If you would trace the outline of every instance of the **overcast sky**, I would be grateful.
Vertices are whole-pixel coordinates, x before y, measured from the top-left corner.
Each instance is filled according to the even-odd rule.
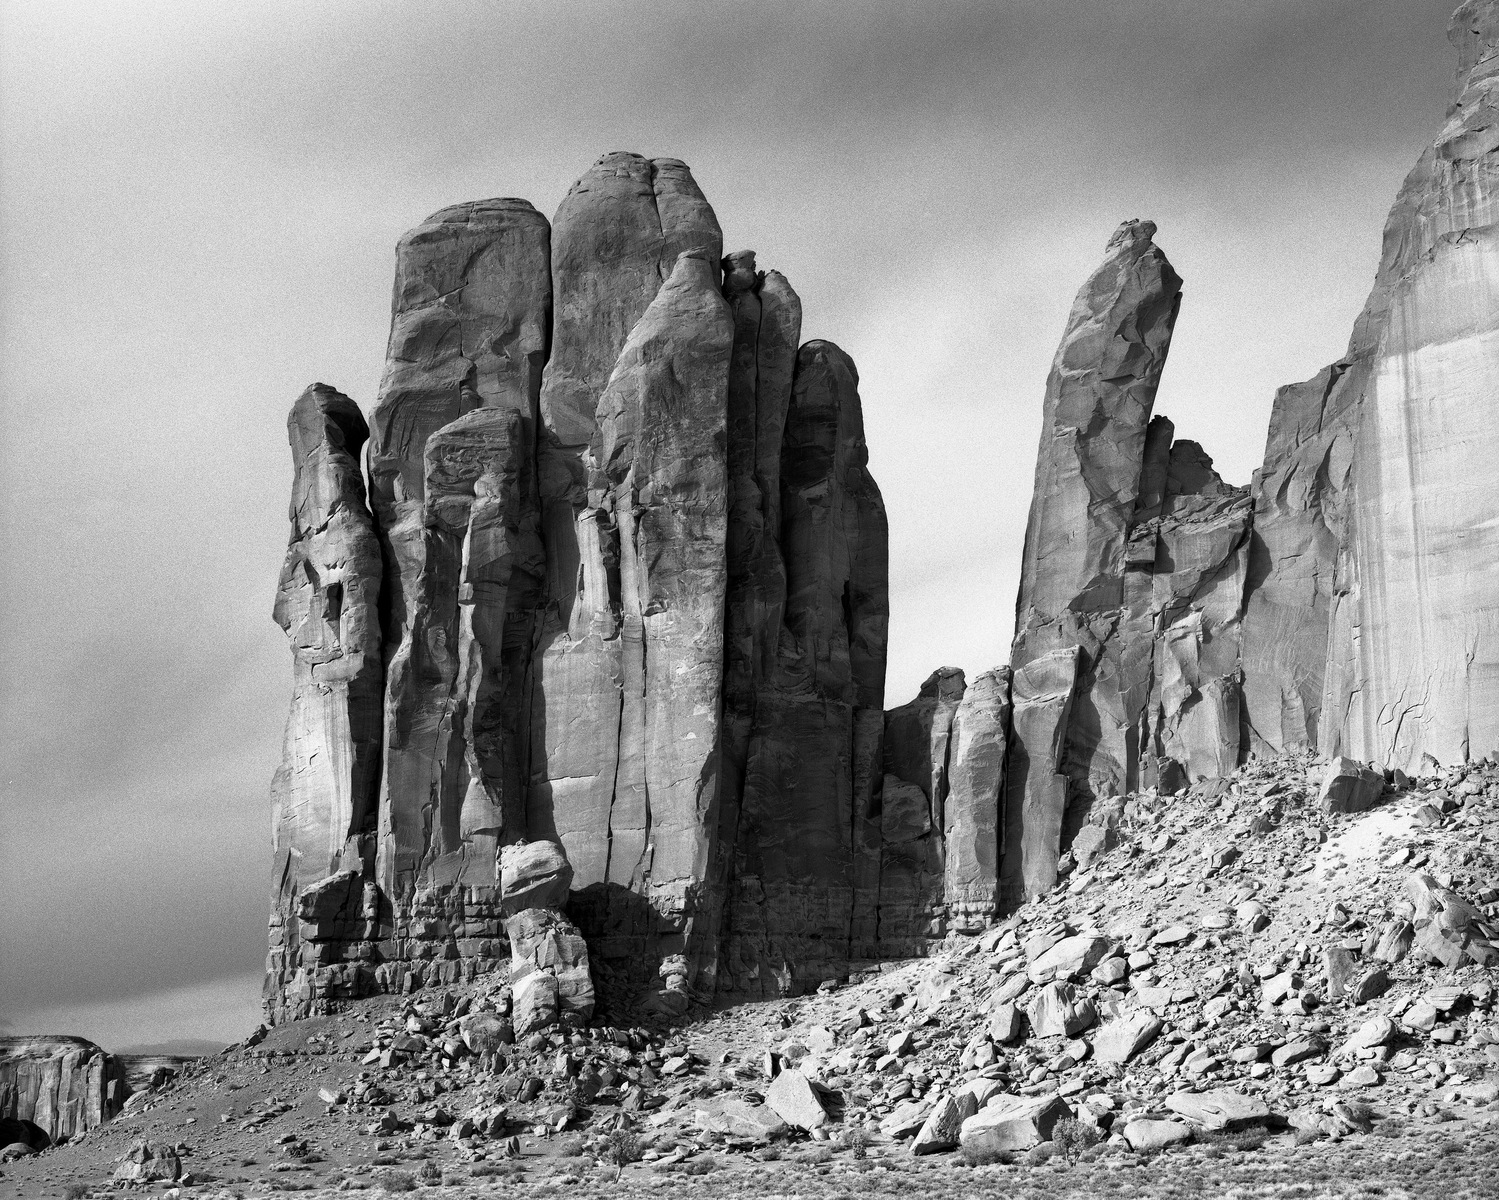
[[[515,194],[551,214],[574,178],[611,148],[685,159],[719,215],[727,249],[749,248],[788,276],[804,301],[804,336],[834,339],[859,363],[871,460],[890,512],[892,607],[888,702],[903,703],[937,665],[983,670],[1006,658],[1045,376],[1073,295],[1123,218],[1152,218],[1186,292],[1158,405],[1239,484],[1259,462],[1273,391],[1339,356],[1374,275],[1383,220],[1401,179],[1440,125],[1455,62],[1443,35],[1454,0],[1034,0],[754,3],[383,2],[109,3],[0,0],[0,421],[0,527],[7,580],[0,613],[0,1019],[16,1030],[77,1032],[115,1047],[177,1036],[238,1038],[255,1024],[269,887],[269,781],[277,760],[292,663],[270,609],[287,533],[286,410],[305,384],[321,379],[370,408],[381,372],[396,238],[430,212],[460,200]]]

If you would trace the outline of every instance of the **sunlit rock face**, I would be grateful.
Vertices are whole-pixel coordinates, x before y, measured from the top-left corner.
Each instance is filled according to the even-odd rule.
[[[62,1036],[0,1036],[0,1120],[13,1130],[25,1129],[41,1140],[32,1149],[41,1149],[46,1143],[76,1139],[115,1116],[131,1091],[121,1061],[83,1038]]]
[[[1442,131],[1405,181],[1387,222],[1379,273],[1344,358],[1309,383],[1282,390],[1273,413],[1265,465],[1256,483],[1256,530],[1245,631],[1246,721],[1254,747],[1270,751],[1305,745],[1404,768],[1419,766],[1424,754],[1451,763],[1499,748],[1499,496],[1492,484],[1499,423],[1489,399],[1499,387],[1499,120],[1499,7],[1489,0],[1459,7],[1448,34],[1459,52],[1456,100]]]
[[[273,868],[267,994],[274,1004],[316,952],[298,915],[306,893],[340,870],[357,876],[374,857],[381,739],[381,647],[377,606],[381,575],[380,552],[369,511],[358,456],[368,434],[364,418],[352,400],[328,386],[316,383],[297,399],[287,421],[295,475],[290,508],[291,536],[277,590],[273,617],[289,638],[294,664],[294,684],[281,761],[272,783]]]

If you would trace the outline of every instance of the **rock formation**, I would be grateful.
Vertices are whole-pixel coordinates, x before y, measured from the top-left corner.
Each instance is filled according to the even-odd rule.
[[[299,401],[291,422],[298,468],[292,545],[276,614],[291,635],[299,671],[285,764],[277,777],[277,886],[266,997],[273,1018],[307,1014],[343,997],[471,976],[512,960],[518,981],[540,963],[571,963],[561,997],[593,987],[573,918],[593,942],[593,967],[616,991],[656,990],[656,1004],[679,1011],[693,986],[715,987],[730,939],[734,983],[759,991],[819,981],[854,955],[873,955],[880,866],[879,807],[886,608],[884,512],[868,470],[855,368],[830,342],[798,347],[800,303],[787,282],[743,251],[722,262],[718,221],[683,163],[616,152],[599,160],[569,192],[552,227],[523,200],[490,200],[445,208],[400,240],[387,366],[370,425],[368,512],[356,458],[366,430],[352,402],[320,386]],[[506,909],[501,866],[506,849],[547,841],[563,846],[573,876],[570,898],[536,918]]]
[[[274,617],[290,639],[294,661],[294,686],[281,763],[272,784],[273,890],[267,996],[274,1001],[303,972],[317,970],[320,952],[303,941],[312,931],[297,916],[307,891],[340,872],[353,878],[373,856],[381,734],[381,657],[377,605],[381,575],[380,553],[366,503],[358,456],[368,434],[364,419],[353,400],[318,383],[302,394],[292,408],[287,426],[295,471],[290,512],[292,534],[277,590]]]
[[[119,1064],[96,1045],[81,1038],[56,1036],[0,1037],[0,1119],[7,1127],[16,1122],[47,1139],[44,1143],[70,1140],[112,1118],[124,1103],[128,1090]]]
[[[1492,2],[1471,0],[1456,10],[1448,35],[1459,51],[1456,96],[1445,126],[1405,181],[1387,222],[1379,272],[1344,358],[1308,382],[1281,390],[1272,416],[1264,467],[1255,484],[1256,533],[1245,627],[1246,701],[1253,744],[1266,752],[1306,745],[1413,770],[1427,753],[1442,762],[1462,761],[1499,745],[1499,503],[1488,477],[1499,428],[1486,399],[1499,383],[1499,304],[1492,281],[1499,266],[1499,140],[1492,111],[1499,70],[1499,16]]]
[[[1080,291],[1048,382],[1034,496],[1028,525],[1011,665],[1015,672],[1011,780],[1007,782],[1006,842],[1003,892],[1012,904],[1053,886],[1058,859],[1096,801],[1148,784],[1175,790],[1188,778],[1217,777],[1239,761],[1239,633],[1251,513],[1247,491],[1224,484],[1198,444],[1174,440],[1172,422],[1151,412],[1180,300],[1180,279],[1153,240],[1154,224],[1128,221],[1111,237],[1103,263]]]
[[[523,200],[491,200],[445,208],[400,241],[388,361],[369,436],[369,510],[356,458],[366,430],[353,401],[317,384],[293,407],[294,525],[276,608],[297,664],[284,763],[275,780],[276,879],[267,993],[273,1016],[300,1015],[343,997],[471,976],[511,962],[517,1017],[529,1026],[570,1017],[627,996],[672,1014],[706,991],[782,994],[989,924],[1117,844],[1124,793],[1167,795],[1231,774],[1247,755],[1311,749],[1334,755],[1359,794],[1327,801],[1346,810],[1380,798],[1384,769],[1463,759],[1499,746],[1499,509],[1489,481],[1499,427],[1483,402],[1499,386],[1498,17],[1492,0],[1455,14],[1459,95],[1441,135],[1406,181],[1389,221],[1376,285],[1342,361],[1276,396],[1263,466],[1248,489],[1230,486],[1154,406],[1183,284],[1141,220],[1121,224],[1076,299],[1048,379],[1010,664],[974,679],[938,670],[909,705],[882,712],[888,615],[886,514],[868,465],[856,366],[830,341],[800,342],[801,300],[746,250],[723,257],[718,219],[682,162],[606,154],[571,188],[551,226]],[[542,905],[509,904],[505,870],[551,845],[570,882]],[[1084,1015],[1058,980],[1032,1017],[1063,1030]]]
[[[881,748],[888,605],[888,532],[881,495],[868,471],[857,372],[849,356],[830,342],[812,341],[798,351],[781,452],[780,548],[786,583],[774,663],[757,694],[737,820],[728,917],[727,968],[734,988],[772,991],[823,979],[849,961],[874,956],[877,935],[875,912],[879,893]]]

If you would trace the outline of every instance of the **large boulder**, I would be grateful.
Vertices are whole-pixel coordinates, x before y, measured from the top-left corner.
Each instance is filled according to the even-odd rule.
[[[561,846],[547,840],[504,846],[500,860],[502,906],[507,916],[531,908],[563,909],[567,904],[573,875],[571,867]]]
[[[992,1099],[986,1107],[962,1123],[959,1140],[964,1149],[986,1154],[1026,1150],[1050,1140],[1058,1122],[1073,1116],[1072,1108],[1058,1095],[1054,1093],[1035,1097],[1007,1096]]]

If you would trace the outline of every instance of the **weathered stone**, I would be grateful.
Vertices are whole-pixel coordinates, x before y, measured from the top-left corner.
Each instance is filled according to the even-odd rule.
[[[1067,802],[1067,779],[1059,770],[1074,695],[1079,651],[1070,646],[1039,657],[1014,671],[1012,679],[1012,730],[1007,759],[1003,849],[1001,865],[1001,892],[1006,905],[1016,905],[1045,892],[1055,885]]]
[[[948,751],[947,794],[942,823],[945,870],[943,896],[950,926],[961,932],[974,932],[995,920],[1000,904],[999,878],[1002,800],[1005,786],[1007,750],[1011,720],[1011,672],[1006,666],[980,674],[965,690],[953,719]]]
[[[18,1133],[11,1123],[21,1123],[45,1140],[33,1149],[44,1149],[47,1142],[74,1138],[110,1120],[124,1103],[127,1084],[121,1062],[83,1038],[62,1036],[0,1036],[0,1116],[10,1133]]]
[[[881,1132],[887,1137],[898,1140],[914,1136],[922,1128],[933,1106],[929,1101],[907,1101],[898,1104],[892,1112],[881,1120],[880,1125]]]
[[[951,1150],[958,1145],[963,1123],[977,1112],[978,1104],[975,1095],[960,1091],[943,1097],[929,1115],[915,1138],[912,1147],[912,1154],[921,1155]]]
[[[123,1156],[114,1172],[114,1179],[127,1183],[142,1184],[176,1181],[182,1174],[181,1162],[174,1147],[169,1144],[145,1141],[139,1141]]]
[[[1049,1140],[1058,1122],[1073,1117],[1072,1108],[1058,1095],[1053,1093],[1034,1097],[1006,1096],[993,1099],[981,1111],[963,1121],[960,1133],[960,1145],[977,1153],[989,1154],[1027,1150]]]
[[[1160,1151],[1175,1145],[1185,1144],[1192,1140],[1192,1129],[1181,1122],[1165,1119],[1133,1118],[1126,1123],[1123,1130],[1123,1136],[1131,1149],[1138,1153],[1148,1153]]]
[[[1374,807],[1379,801],[1385,788],[1382,774],[1369,768],[1365,764],[1343,757],[1336,757],[1328,763],[1319,788],[1319,805],[1325,814],[1359,813]]]
[[[765,1093],[766,1104],[786,1123],[800,1129],[809,1131],[828,1123],[829,1117],[821,1099],[812,1083],[798,1070],[788,1069],[782,1071],[772,1080]]]
[[[1050,983],[1041,989],[1026,1011],[1034,1034],[1039,1037],[1074,1036],[1090,1027],[1096,1019],[1096,1010],[1092,1001],[1068,984]]]
[[[460,1036],[465,1046],[473,1053],[482,1055],[497,1053],[503,1046],[514,1043],[514,1025],[492,1012],[479,1012],[464,1017],[460,1023]]]
[[[1163,1027],[1163,1022],[1151,1012],[1133,1011],[1104,1023],[1094,1039],[1094,1055],[1099,1062],[1126,1064],[1155,1041]]]
[[[726,1096],[711,1099],[695,1110],[694,1120],[697,1128],[733,1138],[765,1143],[787,1132],[788,1125],[769,1104],[753,1105],[735,1096]]]
[[[1346,995],[1350,1002],[1356,1005],[1361,1005],[1385,993],[1391,985],[1391,979],[1387,971],[1380,966],[1363,971],[1347,986]]]
[[[524,837],[527,773],[526,686],[543,570],[534,461],[537,406],[551,320],[549,226],[524,200],[499,199],[455,205],[433,215],[399,241],[386,368],[370,423],[370,499],[384,560],[381,612],[386,667],[384,766],[381,774],[378,885],[369,907],[392,906],[389,918],[424,920],[427,910],[450,905],[455,884],[468,890],[461,903],[474,917],[496,919],[497,850],[502,841]],[[366,977],[353,973],[345,989],[357,995]]]
[[[594,993],[585,941],[569,920],[559,912],[547,909],[526,909],[509,917],[504,921],[512,952],[511,980],[515,987],[513,1019],[516,1035],[524,1035],[549,1022],[541,1011],[525,1008],[522,1001],[522,984],[533,976],[543,975],[553,980],[555,986],[549,990],[545,983],[527,984],[527,995],[544,1008],[549,996],[555,997],[556,1017],[582,1026],[591,1018],[594,1006]]]
[[[377,609],[381,576],[380,551],[366,503],[358,456],[367,435],[366,422],[354,402],[326,385],[314,384],[296,400],[287,423],[295,473],[290,510],[292,530],[273,615],[290,640],[294,659],[293,695],[280,764],[272,783],[273,899],[272,929],[279,931],[268,960],[267,997],[273,1011],[300,1012],[290,995],[309,971],[294,918],[301,889],[341,868],[358,870],[374,850],[381,735],[381,641]]]
[[[1336,1000],[1345,994],[1357,968],[1357,962],[1352,953],[1341,945],[1332,945],[1323,950],[1323,972],[1327,985],[1329,998]]]
[[[1126,641],[1117,634],[1127,606],[1126,579],[1137,507],[1165,489],[1162,469],[1169,459],[1170,434],[1147,447],[1147,428],[1180,299],[1180,279],[1152,240],[1154,223],[1133,221],[1122,224],[1110,239],[1103,263],[1079,290],[1047,383],[1033,498],[1027,527],[1011,665],[1017,670],[1016,721],[1019,729],[1019,674],[1040,656],[1070,647],[1077,651],[1076,692],[1053,769],[1065,775],[1081,814],[1096,796],[1118,793],[1133,783],[1139,733],[1131,712],[1145,701],[1125,664]],[[1034,832],[1048,847],[1054,837],[1049,822]],[[1150,661],[1151,632],[1145,629],[1143,662]],[[1147,456],[1157,469],[1146,479]]]
[[[1206,1093],[1178,1092],[1166,1098],[1167,1107],[1186,1119],[1207,1129],[1217,1131],[1232,1131],[1263,1124],[1269,1119],[1270,1111],[1264,1100],[1228,1090],[1218,1090]]]
[[[383,776],[378,874],[385,893],[405,911],[418,891],[462,884],[493,897],[499,884],[499,845],[522,836],[525,827],[524,776],[513,731],[506,732],[507,699],[505,633],[509,586],[520,544],[525,433],[524,416],[513,408],[479,408],[430,433],[425,444],[421,574],[407,598],[407,635],[388,663],[385,772]]]
[[[950,851],[944,836],[950,787],[949,774],[953,725],[967,686],[962,670],[941,667],[923,682],[915,699],[884,714],[883,769],[889,797],[882,796],[879,885],[882,954],[914,954],[929,934],[928,924],[932,910],[944,900],[944,860]]]
[[[1007,1044],[1018,1040],[1023,1030],[1022,1015],[1013,1002],[1005,1002],[997,1005],[991,1014],[988,1026],[989,1037],[997,1043]]]
[[[1094,934],[1079,934],[1061,940],[1039,955],[1027,965],[1027,974],[1034,983],[1046,983],[1052,980],[1079,980],[1101,962],[1113,948],[1114,944],[1110,939]]]
[[[561,847],[554,842],[537,841],[503,847],[501,854],[501,898],[504,911],[508,916],[527,908],[544,908],[561,909],[567,905],[572,877],[572,869]]]
[[[1392,965],[1398,964],[1407,956],[1414,941],[1414,927],[1410,922],[1401,920],[1389,923],[1381,932],[1373,957]]]
[[[1483,967],[1499,963],[1499,950],[1485,937],[1482,914],[1455,892],[1440,885],[1429,875],[1415,873],[1407,877],[1406,889],[1415,904],[1414,927],[1414,947],[1430,958],[1449,968],[1455,968],[1470,960]]]

